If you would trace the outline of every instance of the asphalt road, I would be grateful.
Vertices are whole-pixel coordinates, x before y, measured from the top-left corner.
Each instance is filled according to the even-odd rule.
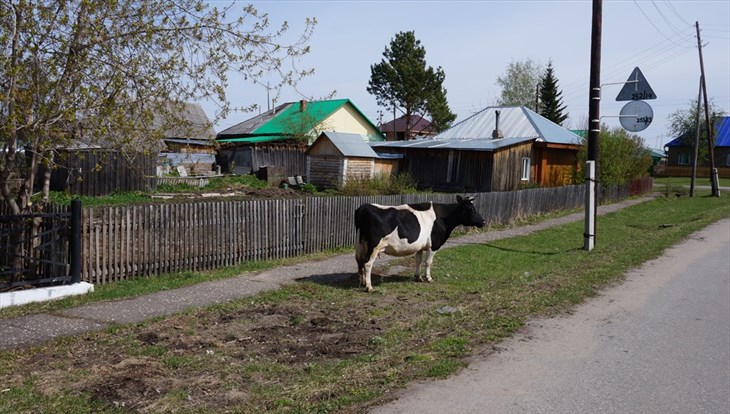
[[[422,382],[411,385],[391,404],[374,409],[372,413],[634,413],[730,413],[730,219],[725,219],[695,234],[688,240],[668,250],[665,255],[629,273],[624,283],[604,291],[600,296],[578,307],[573,314],[556,318],[533,321],[517,335],[498,345],[499,352],[485,352],[475,357],[466,370],[446,380]]]

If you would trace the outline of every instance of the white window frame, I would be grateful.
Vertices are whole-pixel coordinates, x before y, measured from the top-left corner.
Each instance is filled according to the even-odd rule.
[[[530,181],[531,157],[523,157],[522,160],[522,170],[521,181]]]

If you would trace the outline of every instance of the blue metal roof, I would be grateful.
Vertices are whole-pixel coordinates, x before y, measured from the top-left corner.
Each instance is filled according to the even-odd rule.
[[[730,146],[730,117],[723,117],[715,124],[716,137],[715,146]]]
[[[721,117],[715,124],[714,128],[715,136],[715,147],[726,147],[730,146],[730,117]],[[689,132],[680,136],[665,144],[665,147],[678,147],[691,146],[686,143],[688,139],[687,136],[693,133]]]

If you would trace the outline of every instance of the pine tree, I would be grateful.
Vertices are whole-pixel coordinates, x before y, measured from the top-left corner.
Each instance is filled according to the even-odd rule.
[[[562,92],[558,90],[557,82],[551,60],[546,69],[545,73],[540,82],[540,91],[539,95],[540,101],[540,115],[560,125],[568,118],[568,114],[564,112],[566,108],[562,101]]]
[[[371,66],[371,77],[367,89],[370,94],[374,95],[379,105],[387,107],[400,107],[405,115],[407,124],[406,137],[410,136],[411,117],[416,114],[429,114],[432,122],[438,131],[445,129],[455,120],[456,116],[451,112],[446,99],[446,89],[442,86],[446,75],[441,67],[435,68],[426,65],[426,50],[416,38],[413,31],[397,33],[383,53],[383,59],[378,63]]]

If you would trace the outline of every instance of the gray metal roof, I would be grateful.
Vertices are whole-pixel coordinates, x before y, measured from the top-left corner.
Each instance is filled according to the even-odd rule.
[[[532,140],[538,140],[551,143],[570,144],[580,144],[581,140],[579,136],[547,119],[523,106],[515,107],[488,107],[430,139],[381,142],[371,144],[374,148],[381,147],[436,148],[481,151],[491,151],[501,148]],[[493,139],[492,134],[496,125],[496,110],[500,110],[499,128],[502,132],[504,138]]]
[[[171,125],[159,116],[155,116],[154,127],[163,129],[163,134],[165,138],[188,138],[200,140],[214,140],[217,135],[208,117],[202,107],[199,103],[184,103],[180,113],[176,114],[183,121],[181,124]]]
[[[377,153],[370,147],[366,141],[366,137],[359,134],[332,132],[324,132],[321,134],[326,136],[345,157],[351,157],[379,158]]]
[[[532,140],[534,138],[509,138],[497,139],[476,138],[472,139],[420,139],[405,141],[374,142],[370,144],[375,149],[385,147],[412,148],[429,149],[455,149],[467,151],[490,151]]]
[[[274,118],[277,114],[285,110],[289,106],[294,103],[284,103],[274,108],[228,128],[218,133],[218,137],[233,136],[238,136],[251,133]]]

